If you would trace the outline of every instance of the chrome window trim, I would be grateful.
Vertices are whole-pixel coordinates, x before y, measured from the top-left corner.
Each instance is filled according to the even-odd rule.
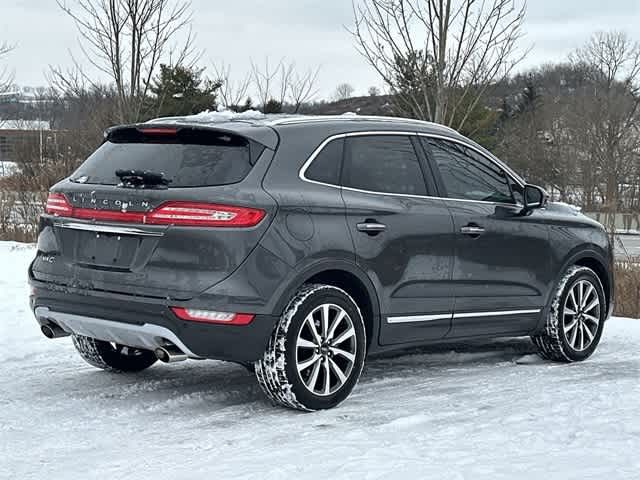
[[[392,324],[424,322],[446,319],[475,318],[500,316],[533,314],[541,312],[541,308],[535,309],[507,310],[476,312],[470,312],[456,313],[452,312],[447,314],[421,315],[395,316],[387,317],[387,323]]]
[[[504,171],[513,180],[524,188],[524,184],[512,170],[497,159],[491,158],[472,145],[465,141],[442,135],[418,132],[396,131],[364,131],[362,132],[352,132],[333,135],[325,139],[312,153],[309,158],[305,161],[300,170],[298,176],[302,181],[318,185],[361,193],[377,195],[414,198],[435,199],[448,201],[478,203],[483,204],[517,207],[522,208],[523,205],[516,203],[494,202],[478,200],[460,199],[447,197],[409,194],[382,192],[366,190],[332,184],[308,179],[305,174],[311,164],[315,159],[330,142],[335,140],[358,136],[376,136],[380,135],[385,136],[391,135],[414,136],[421,136],[442,139],[458,143],[475,151]]]

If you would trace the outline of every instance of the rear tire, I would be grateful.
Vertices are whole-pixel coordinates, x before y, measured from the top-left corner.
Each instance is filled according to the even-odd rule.
[[[366,350],[366,334],[362,316],[357,304],[345,291],[333,286],[318,284],[306,284],[300,289],[289,303],[275,328],[263,357],[255,363],[256,376],[263,391],[274,403],[299,410],[310,411],[333,408],[346,399],[357,383],[363,367]]]
[[[82,358],[89,364],[95,367],[105,370],[118,373],[139,372],[153,365],[157,360],[156,355],[152,351],[125,346],[103,341],[88,337],[75,335],[72,337],[74,346]]]
[[[600,341],[607,313],[605,294],[599,278],[594,271],[587,267],[574,265],[568,268],[560,280],[556,288],[543,332],[531,337],[538,350],[539,355],[546,359],[559,362],[572,362],[585,360],[594,353]]]

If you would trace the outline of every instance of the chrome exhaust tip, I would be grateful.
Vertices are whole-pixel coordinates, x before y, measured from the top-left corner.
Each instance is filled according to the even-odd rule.
[[[156,348],[154,352],[157,358],[161,361],[165,363],[173,363],[187,360],[188,356],[182,351],[174,345],[167,346],[161,347]]]
[[[52,339],[64,337],[69,336],[70,334],[57,325],[53,323],[49,323],[41,326],[41,331],[47,338]]]

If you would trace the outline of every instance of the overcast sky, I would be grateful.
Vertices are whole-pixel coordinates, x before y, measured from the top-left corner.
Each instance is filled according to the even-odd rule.
[[[349,82],[363,95],[370,85],[379,85],[379,80],[355,50],[353,40],[343,27],[352,23],[351,0],[193,0],[194,30],[197,35],[197,45],[204,50],[203,67],[215,60],[222,60],[232,64],[239,73],[248,69],[250,58],[258,60],[268,56],[275,61],[284,56],[295,60],[300,67],[322,66],[319,79],[321,96],[328,97],[338,83]],[[640,41],[640,0],[529,0],[526,27],[527,36],[522,44],[534,47],[522,68],[565,58],[568,53],[581,44],[596,30],[623,30]],[[0,0],[0,41],[5,40],[18,47],[4,60],[15,73],[16,82],[21,85],[38,86],[46,84],[44,73],[49,65],[70,65],[69,50],[79,55],[77,34],[73,22],[62,13],[54,0]]]

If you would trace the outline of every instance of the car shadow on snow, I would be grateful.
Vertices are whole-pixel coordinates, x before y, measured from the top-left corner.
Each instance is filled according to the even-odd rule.
[[[230,423],[248,421],[255,412],[267,417],[291,415],[291,411],[271,407],[252,374],[242,366],[220,361],[190,361],[171,365],[157,364],[145,371],[135,374],[115,374],[86,367],[78,357],[77,364],[46,369],[46,379],[41,379],[32,391],[39,400],[83,408],[88,403],[100,416],[145,415],[159,417],[181,415],[205,425],[224,427]],[[444,389],[453,387],[447,382],[438,383],[437,379],[452,374],[472,377],[481,370],[515,360],[534,351],[534,347],[528,339],[517,339],[435,345],[368,358],[358,387],[349,403],[354,407],[367,409],[370,404],[381,400],[370,394],[387,385],[393,389],[408,378],[415,384],[425,380],[434,382],[438,394],[448,394]],[[455,388],[449,394],[456,395]]]
[[[528,337],[518,338],[506,338],[435,344],[401,351],[396,351],[378,355],[367,360],[360,383],[377,382],[384,381],[386,376],[392,378],[401,375],[405,375],[409,372],[420,375],[421,371],[427,375],[433,375],[446,374],[446,370],[462,365],[470,369],[472,375],[473,365],[484,366],[493,364],[497,365],[506,362],[513,363],[524,356],[535,354],[536,348]]]

